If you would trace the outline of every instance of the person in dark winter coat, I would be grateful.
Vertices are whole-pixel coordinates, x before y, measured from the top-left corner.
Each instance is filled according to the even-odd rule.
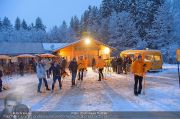
[[[23,76],[24,74],[24,65],[23,61],[20,61],[19,65],[20,75]]]
[[[116,59],[114,57],[111,62],[111,67],[112,65],[113,72],[117,72],[116,68],[117,70]]]
[[[37,76],[39,80],[38,89],[37,93],[38,92],[39,93],[43,93],[39,90],[41,89],[42,82],[43,80],[46,88],[46,90],[50,90],[48,86],[47,80],[46,79],[46,75],[45,66],[43,65],[45,65],[41,60],[40,58],[39,60],[36,67]]]
[[[34,58],[32,58],[32,61],[31,59],[30,63],[34,72],[36,73],[36,63]]]
[[[127,67],[128,61],[127,57],[124,57],[123,60],[123,71],[126,75],[127,73]]]
[[[76,85],[75,84],[75,80],[77,75],[78,66],[77,62],[75,58],[72,58],[74,59],[70,62],[69,67],[69,69],[72,75],[72,86]]]
[[[66,59],[63,57],[60,63],[62,70],[62,72],[64,72],[66,67],[67,63]]]
[[[116,61],[117,65],[117,73],[119,74],[123,72],[122,69],[122,67],[123,61],[121,57],[118,57]]]
[[[92,63],[92,69],[95,70],[96,61],[94,57],[93,56]]]
[[[3,73],[3,69],[0,65],[0,92],[2,92],[2,79]]]
[[[125,62],[126,60],[126,72],[129,72],[130,71],[130,67],[132,63],[132,61],[130,57],[131,56],[127,56]]]
[[[54,91],[54,87],[56,82],[57,79],[59,83],[59,87],[60,91],[62,87],[61,76],[61,70],[62,70],[60,65],[58,61],[54,61],[56,62],[51,66],[51,69],[53,73],[53,78],[52,89],[52,93]]]

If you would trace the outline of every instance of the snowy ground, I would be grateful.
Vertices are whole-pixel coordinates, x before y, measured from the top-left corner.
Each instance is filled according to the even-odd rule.
[[[1,93],[0,94],[0,110],[4,109],[3,108],[3,100],[5,96],[11,93],[17,93],[23,95],[23,103],[30,106],[33,111],[180,111],[180,90],[178,82],[177,67],[176,65],[171,65],[165,64],[162,72],[156,73],[148,73],[146,77],[146,86],[145,95],[139,95],[138,97],[134,96],[133,91],[133,75],[131,74],[126,75],[124,74],[120,75],[112,73],[105,74],[106,80],[101,81],[103,82],[98,82],[98,77],[97,73],[89,69],[86,77],[83,82],[77,81],[77,87],[71,88],[71,81],[69,76],[63,80],[63,89],[60,91],[58,91],[58,87],[54,93],[47,92],[40,94],[37,93],[37,79],[36,75],[32,74],[26,74],[25,76],[21,77],[17,75],[14,75],[13,78],[4,77],[4,83],[8,83],[10,89]],[[48,79],[49,85],[52,83],[52,79]],[[44,88],[41,89],[44,91]]]

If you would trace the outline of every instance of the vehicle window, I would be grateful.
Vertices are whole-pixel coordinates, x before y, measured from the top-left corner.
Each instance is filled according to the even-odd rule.
[[[147,61],[154,61],[153,55],[146,55],[144,60]]]
[[[154,57],[155,61],[160,61],[161,59],[162,58],[158,55],[155,55]]]

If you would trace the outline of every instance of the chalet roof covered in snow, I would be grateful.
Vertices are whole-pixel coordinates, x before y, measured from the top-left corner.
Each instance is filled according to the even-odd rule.
[[[39,54],[51,52],[55,52],[60,49],[62,49],[71,45],[73,45],[77,43],[81,42],[81,40],[76,41],[71,43],[1,43],[0,46],[0,55],[12,55],[29,54]],[[93,40],[99,44],[101,44],[113,49],[112,47],[105,44],[99,41],[95,40]]]
[[[1,43],[0,46],[0,54],[3,55],[12,55],[27,54],[38,54],[45,53],[45,51],[43,47],[42,43]]]
[[[69,45],[69,43],[42,43],[43,45],[43,49],[44,47],[45,51],[51,51],[51,52],[56,50],[60,48],[62,48]]]

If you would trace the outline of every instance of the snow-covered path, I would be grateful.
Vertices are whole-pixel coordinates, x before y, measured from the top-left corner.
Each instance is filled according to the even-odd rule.
[[[83,82],[77,81],[77,86],[73,88],[71,86],[70,76],[63,80],[63,89],[60,91],[55,91],[54,93],[48,92],[40,94],[37,93],[37,80],[36,75],[32,74],[27,74],[22,77],[16,75],[11,79],[9,79],[8,83],[11,88],[10,90],[0,93],[0,110],[4,109],[3,108],[3,100],[5,96],[13,92],[22,95],[23,99],[23,103],[30,106],[33,111],[180,111],[180,89],[178,85],[178,77],[176,73],[175,69],[171,68],[159,73],[151,73],[147,74],[146,81],[146,86],[145,95],[139,95],[138,97],[134,96],[133,91],[133,84],[134,86],[133,77],[131,74],[126,75],[124,74],[120,75],[112,73],[105,74],[106,80],[100,82],[96,80],[98,80],[98,74],[89,69],[86,77]],[[51,79],[48,79],[49,85],[51,85],[52,81]],[[5,77],[6,81],[9,78]],[[44,88],[41,89],[44,91]]]

